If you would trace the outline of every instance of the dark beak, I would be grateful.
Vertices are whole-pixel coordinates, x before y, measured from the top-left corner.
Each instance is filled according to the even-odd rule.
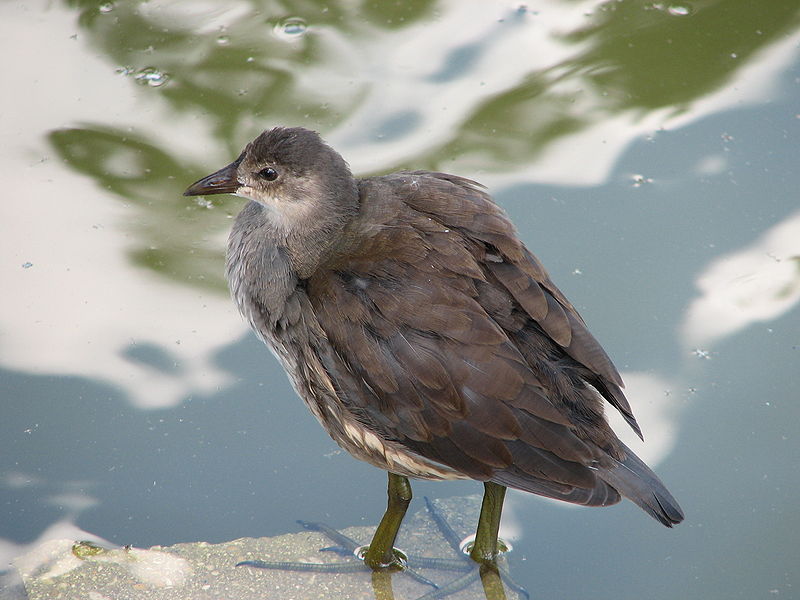
[[[237,178],[237,170],[241,160],[240,159],[197,181],[187,188],[183,195],[188,196],[208,195],[230,193],[234,193],[241,185]]]

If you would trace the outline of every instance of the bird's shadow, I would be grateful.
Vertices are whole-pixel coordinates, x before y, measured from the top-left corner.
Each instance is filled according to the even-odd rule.
[[[474,597],[489,600],[504,600],[508,598],[507,589],[513,597],[529,599],[529,593],[511,578],[506,558],[503,554],[491,565],[477,565],[462,549],[464,542],[449,523],[444,511],[426,497],[426,511],[417,515],[427,519],[428,523],[419,523],[405,540],[421,550],[419,554],[402,552],[406,558],[406,568],[400,573],[431,589],[417,599],[425,600],[445,598],[467,589],[480,581],[482,588],[474,587]],[[331,563],[318,563],[251,560],[242,561],[235,565],[261,569],[321,573],[362,573],[371,571],[358,556],[364,545],[325,524],[302,521],[298,521],[306,530],[320,532],[332,541],[335,545],[319,549],[325,552],[332,552],[348,557],[347,561]],[[372,583],[376,598],[390,600],[394,598],[391,583],[393,572],[373,572]],[[441,544],[434,544],[431,537],[437,534],[443,538],[448,551],[453,555],[449,557],[433,557],[426,549],[440,548]],[[478,508],[477,496],[473,503],[471,498],[465,499]]]

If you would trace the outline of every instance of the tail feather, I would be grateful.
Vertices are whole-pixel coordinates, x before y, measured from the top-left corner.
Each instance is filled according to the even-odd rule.
[[[506,469],[496,471],[490,480],[501,485],[570,503],[589,506],[607,506],[617,503],[621,500],[620,494],[609,484],[598,478],[593,488],[582,488],[538,478],[516,467],[512,466]]]
[[[683,512],[678,503],[651,469],[628,448],[622,445],[627,457],[623,461],[617,462],[613,467],[605,467],[598,469],[597,473],[600,478],[614,488],[623,496],[634,502],[654,518],[669,528],[685,519]]]

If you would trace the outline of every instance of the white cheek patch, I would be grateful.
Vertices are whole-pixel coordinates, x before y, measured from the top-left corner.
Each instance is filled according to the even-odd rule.
[[[234,195],[244,198],[249,200],[258,201],[255,197],[252,188],[245,186],[240,186],[234,193]]]
[[[251,187],[243,186],[235,191],[236,196],[257,202],[263,206],[269,211],[270,219],[275,227],[288,233],[297,227],[299,222],[306,220],[306,216],[315,208],[312,200],[287,200],[278,196],[265,195],[261,193],[257,195]]]

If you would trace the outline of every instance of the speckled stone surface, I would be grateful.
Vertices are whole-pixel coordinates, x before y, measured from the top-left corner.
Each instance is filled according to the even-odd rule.
[[[320,552],[320,548],[331,546],[332,542],[320,532],[302,531],[272,538],[244,538],[220,544],[185,543],[167,547],[156,546],[149,549],[127,548],[99,550],[83,547],[74,548],[75,540],[51,540],[15,560],[14,567],[20,572],[29,600],[228,600],[259,600],[280,599],[284,600],[393,598],[397,600],[421,598],[435,589],[402,572],[387,578],[374,578],[368,570],[343,573],[315,572],[263,569],[234,565],[247,560],[313,563],[352,563],[356,561],[332,552]],[[408,518],[401,530],[398,546],[410,555],[453,559],[459,557],[447,543],[424,507]],[[480,500],[479,495],[436,502],[436,506],[459,536],[466,537],[477,522]],[[463,573],[424,567],[416,572],[441,586],[461,577]],[[467,588],[446,596],[456,600],[486,598],[481,581],[476,578]],[[353,527],[341,532],[361,543],[367,543],[375,528]],[[506,588],[506,598],[512,599],[520,596]]]

